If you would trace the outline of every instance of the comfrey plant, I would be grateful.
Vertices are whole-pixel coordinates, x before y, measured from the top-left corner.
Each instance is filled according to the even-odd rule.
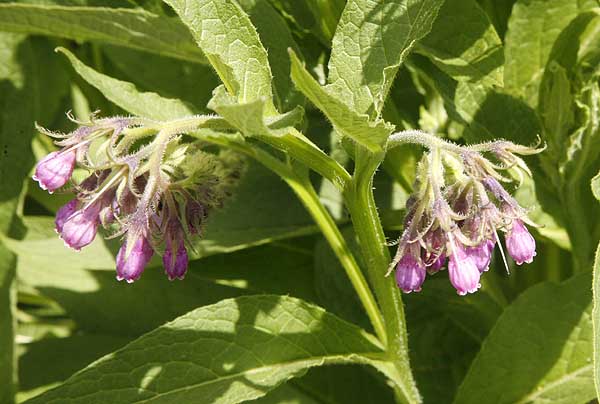
[[[82,182],[71,184],[76,197],[59,209],[56,215],[55,229],[66,246],[78,251],[92,242],[101,226],[108,230],[111,237],[123,236],[123,243],[116,258],[117,279],[131,283],[139,278],[156,251],[161,255],[165,272],[170,280],[184,278],[188,265],[188,248],[193,248],[193,240],[201,236],[203,224],[210,210],[219,206],[240,174],[240,162],[230,153],[223,153],[219,156],[203,152],[199,144],[182,142],[182,136],[186,130],[185,122],[174,130],[150,120],[130,117],[119,117],[98,119],[93,115],[89,122],[75,122],[81,126],[69,134],[54,133],[40,128],[43,133],[59,140],[55,143],[63,149],[49,154],[37,164],[33,178],[41,187],[51,193],[66,186],[70,182],[76,164],[90,174]]]
[[[500,182],[512,182],[511,174],[522,180],[524,174],[531,175],[526,163],[517,155],[538,153],[542,150],[520,146],[508,141],[498,141],[465,147],[461,147],[444,141],[420,131],[406,131],[390,136],[390,145],[406,142],[419,143],[428,147],[429,152],[424,154],[419,164],[413,193],[408,200],[403,232],[399,241],[396,255],[390,266],[390,272],[395,268],[398,287],[407,293],[420,291],[427,274],[434,275],[447,264],[450,281],[461,296],[479,290],[481,274],[489,269],[492,253],[497,243],[508,272],[508,267],[498,235],[499,231],[506,232],[506,249],[518,265],[532,262],[535,255],[535,241],[523,223],[536,225],[527,218],[527,212],[506,190]],[[491,161],[485,154],[496,160]]]
[[[71,336],[51,343],[73,353],[73,341],[104,341],[106,336],[128,338],[129,344],[80,371],[30,403],[241,403],[275,392],[267,401],[308,401],[400,403],[584,403],[594,400],[593,368],[600,369],[600,351],[590,343],[600,308],[592,309],[590,268],[600,233],[600,210],[589,183],[600,168],[599,12],[596,1],[542,0],[481,1],[473,0],[367,0],[293,1],[270,0],[118,1],[97,1],[91,6],[0,3],[0,28],[17,31],[0,39],[0,84],[0,134],[0,209],[14,209],[9,216],[0,211],[0,256],[0,300],[24,299],[18,306],[0,305],[0,330],[12,328],[12,313],[20,311],[17,341],[36,342],[39,335]],[[74,195],[60,210],[39,187],[18,187],[31,169],[28,158],[8,160],[31,150],[46,154],[30,174],[47,192]],[[71,103],[79,121],[71,134],[39,130],[55,140],[56,152],[41,135],[30,148],[33,121],[69,132],[59,107]],[[39,229],[52,227],[52,218],[42,214],[55,214],[55,229],[68,248],[83,251],[78,261],[67,248],[52,252],[58,264],[45,269],[48,254],[36,246],[61,244]],[[0,386],[13,384],[12,375],[30,372],[29,353],[16,373],[12,354],[0,352]],[[99,235],[120,241],[118,253],[97,244],[98,261],[80,265]],[[317,366],[359,364],[321,373]],[[92,108],[101,109],[107,115],[87,117]],[[10,343],[0,331],[0,351]],[[544,41],[539,41],[539,23],[544,22]],[[600,175],[593,189],[600,200]],[[85,355],[79,364],[84,367],[93,356]]]

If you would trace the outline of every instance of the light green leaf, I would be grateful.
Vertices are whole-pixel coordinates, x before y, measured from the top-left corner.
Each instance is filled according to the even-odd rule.
[[[556,40],[561,32],[577,15],[598,5],[597,1],[593,0],[518,0],[515,5],[508,24],[508,29],[505,40],[505,60],[504,81],[506,89],[513,94],[524,98],[529,105],[535,108],[538,103],[538,96],[541,80],[552,49]]]
[[[596,199],[600,200],[600,171],[597,175],[592,178],[591,184],[592,192]]]
[[[123,81],[115,79],[100,73],[82,63],[79,59],[69,51],[63,48],[57,49],[67,56],[73,67],[79,75],[90,84],[100,90],[107,99],[133,114],[144,117],[160,120],[166,120],[184,117],[194,114],[194,108],[177,99],[166,99],[153,92],[148,92],[140,93],[133,84]]]
[[[14,255],[0,241],[0,328],[2,331],[0,334],[0,385],[3,386],[0,390],[0,402],[9,404],[14,402],[14,394],[16,393],[17,379],[17,369],[15,361],[16,355],[14,341],[16,324],[16,320],[14,316],[16,308],[15,268],[16,260]]]
[[[331,85],[330,94],[334,94],[354,111],[374,118],[379,117],[398,68],[417,41],[428,34],[444,0],[396,0],[385,2],[373,2],[365,0],[349,0],[342,14],[333,40],[331,57],[329,61],[329,75],[328,80]]]
[[[151,91],[160,94],[164,97],[183,101],[188,106],[192,105],[194,110],[205,111],[207,103],[211,96],[211,91],[220,84],[220,81],[210,66],[168,58],[144,52],[140,52],[127,48],[108,45],[104,45],[101,50],[110,63],[116,67],[122,79],[134,83],[141,92]],[[88,113],[81,116],[88,117]]]
[[[291,34],[290,30],[282,16],[275,10],[267,0],[238,0],[239,4],[249,16],[252,22],[256,27],[261,41],[268,53],[268,59],[273,75],[273,81],[274,99],[277,109],[282,112],[287,111],[304,102],[302,95],[295,88],[290,77],[290,64],[287,49],[291,48],[300,53],[299,49]]]
[[[199,49],[195,45],[189,33],[183,25],[175,19],[156,15],[140,9],[118,9],[98,7],[68,7],[49,5],[19,4],[0,4],[0,30],[58,37],[82,41],[99,41],[193,62],[206,64],[207,60]]]
[[[439,68],[458,81],[478,82],[480,85],[489,86],[495,85],[502,86],[503,82],[503,69],[504,59],[502,43],[495,29],[484,12],[479,6],[475,0],[446,0],[440,10],[438,17],[435,21],[429,34],[417,43],[415,51],[429,57]]]
[[[600,243],[596,252],[593,270],[593,309],[592,313],[593,333],[593,352],[594,370],[593,372],[596,391],[597,396],[600,396],[600,300]],[[595,196],[600,200],[597,195]]]
[[[65,94],[66,84],[66,76],[60,67],[53,58],[47,41],[43,39],[26,39],[23,35],[0,32],[0,112],[0,177],[0,237],[14,229],[17,222],[16,218],[19,213],[23,187],[33,163],[31,141],[35,132],[34,120],[44,124],[53,118],[57,108]],[[14,363],[14,322],[13,313],[16,305],[15,278],[15,257],[0,241],[0,331],[0,402],[12,403],[16,382],[16,367]]]
[[[488,402],[501,403],[586,403],[595,397],[593,382],[591,298],[590,287],[591,276],[589,272],[577,276],[562,284],[544,283],[530,288],[515,300],[502,314],[486,339],[460,387],[454,402],[463,404]]]
[[[466,82],[458,83],[422,57],[414,57],[411,61],[411,66],[418,69],[423,74],[422,78],[438,91],[444,100],[445,107],[451,117],[464,126],[462,135],[469,142],[478,142],[500,138],[511,140],[523,144],[533,144],[541,130],[539,120],[534,110],[521,100],[510,94],[498,89],[492,89]],[[508,115],[512,119],[505,119]]]
[[[271,114],[276,113],[273,105],[272,78],[267,53],[260,41],[258,34],[247,14],[232,0],[202,0],[191,2],[184,0],[165,0],[175,11],[187,27],[230,93],[238,98],[238,103],[248,103],[264,97],[266,104],[266,113]]]
[[[371,121],[366,114],[359,114],[353,110],[339,98],[331,92],[328,86],[323,87],[317,82],[303,66],[295,53],[290,52],[292,64],[291,73],[292,79],[296,85],[308,99],[320,109],[330,120],[337,131],[367,148],[373,151],[381,150],[389,135],[392,131],[394,127],[381,120]]]
[[[152,401],[156,403],[177,402],[205,402],[236,403],[260,397],[283,382],[306,371],[310,367],[331,363],[368,362],[370,357],[381,355],[381,349],[367,333],[343,321],[317,307],[291,297],[263,295],[243,297],[224,301],[195,310],[145,335],[118,351],[99,360],[58,387],[28,402],[49,404],[68,400],[72,403],[109,402],[116,404],[138,401]]]

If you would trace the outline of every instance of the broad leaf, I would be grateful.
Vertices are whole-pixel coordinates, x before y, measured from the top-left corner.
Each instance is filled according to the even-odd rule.
[[[600,300],[600,243],[596,252],[595,261],[593,271],[593,309],[592,313],[593,333],[593,340],[594,344],[593,348],[594,374],[594,381],[597,395],[600,396]]]
[[[291,72],[292,79],[296,85],[304,95],[328,117],[337,131],[365,147],[373,151],[381,150],[382,146],[386,141],[393,128],[392,126],[379,119],[373,121],[365,114],[359,114],[331,92],[331,88],[327,86],[323,87],[316,81],[304,67],[295,54],[290,52],[292,65]]]
[[[519,0],[515,5],[509,21],[505,44],[505,56],[506,60],[504,82],[508,91],[525,99],[529,105],[535,108],[538,103],[538,94],[542,76],[554,43],[561,32],[580,12],[599,6],[596,0]]]
[[[287,51],[290,47],[300,54],[299,49],[293,38],[289,28],[283,18],[271,5],[267,0],[238,0],[239,4],[248,14],[252,22],[256,27],[261,41],[268,53],[268,59],[273,75],[274,102],[278,110],[282,112],[287,111],[295,107],[299,104],[303,104],[303,98],[301,94],[297,92],[290,78],[290,64]]]
[[[395,0],[382,3],[363,0],[349,0],[342,14],[333,39],[328,81],[331,85],[331,93],[344,102],[353,110],[361,114],[367,114],[373,118],[379,117],[398,68],[417,41],[425,36],[430,30],[440,8],[444,0]]]
[[[211,91],[221,83],[210,66],[164,57],[149,53],[136,51],[128,48],[106,45],[102,47],[103,53],[111,64],[115,66],[122,79],[134,83],[141,92],[156,92],[164,97],[183,101],[188,108],[204,112],[211,95]]]
[[[83,41],[89,40],[104,42],[193,62],[206,64],[207,60],[202,53],[195,45],[185,26],[175,19],[156,15],[140,9],[117,9],[98,7],[68,7],[48,5],[18,4],[0,4],[0,30],[51,36]]]
[[[232,0],[203,0],[191,2],[184,0],[165,0],[175,11],[187,27],[230,93],[238,98],[238,102],[243,103],[251,102],[261,98],[265,99],[267,113],[274,113],[272,86],[272,78],[267,53],[260,41],[258,34],[250,19],[237,3]]]
[[[2,332],[0,335],[0,383],[3,387],[0,390],[0,402],[9,404],[14,402],[14,395],[16,391],[17,381],[16,374],[17,370],[15,361],[16,355],[14,342],[16,323],[14,316],[16,308],[15,269],[16,260],[14,255],[0,241],[0,328]]]
[[[194,114],[194,108],[177,99],[165,99],[155,93],[150,92],[140,93],[133,84],[123,81],[115,79],[100,73],[82,63],[74,54],[63,48],[59,48],[59,51],[65,54],[78,74],[82,76],[88,83],[101,90],[102,94],[109,100],[135,115],[160,120],[165,120],[179,118]]]
[[[478,82],[481,86],[503,85],[503,69],[504,59],[502,43],[497,33],[484,11],[480,8],[475,0],[446,0],[440,10],[438,17],[435,21],[430,33],[417,43],[415,51],[429,57],[439,68],[458,81]]]
[[[209,402],[236,403],[260,397],[289,378],[302,374],[308,368],[329,363],[364,362],[381,354],[381,349],[368,334],[317,307],[294,298],[264,295],[244,297],[224,301],[195,310],[147,334],[118,351],[96,362],[57,388],[33,399],[30,403],[52,403],[68,400],[73,403],[94,401],[109,402],[117,404],[143,400],[157,402]]]
[[[483,344],[455,398],[455,403],[479,403],[483,402],[506,403],[567,403],[588,402],[595,397],[593,378],[593,366],[590,360],[592,353],[592,336],[590,274],[585,272],[561,284],[544,283],[530,288],[514,301],[500,317]]]

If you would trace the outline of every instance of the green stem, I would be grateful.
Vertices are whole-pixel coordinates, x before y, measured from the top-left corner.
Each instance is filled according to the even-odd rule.
[[[302,202],[311,215],[325,237],[345,270],[347,275],[359,297],[374,328],[376,334],[385,346],[387,344],[387,335],[382,315],[377,305],[376,301],[362,272],[350,250],[344,238],[332,217],[320,201],[318,196],[308,178],[308,176],[304,175],[296,179],[290,179],[286,181]]]
[[[278,175],[291,187],[309,212],[335,253],[346,272],[372,324],[376,334],[385,346],[387,337],[382,315],[378,307],[375,299],[362,272],[332,217],[320,201],[306,173],[301,175],[295,170],[270,154],[260,149],[252,147],[241,139],[231,135],[225,135],[209,130],[199,130],[191,135],[200,139],[235,150],[253,158]]]
[[[384,153],[373,154],[363,149],[358,149],[356,155],[356,168],[353,181],[349,184],[344,195],[367,267],[369,279],[374,288],[386,326],[388,343],[387,348],[393,362],[398,371],[399,379],[395,381],[405,401],[410,403],[421,402],[410,368],[408,354],[406,323],[401,296],[392,278],[384,276],[390,262],[390,257],[384,233],[379,218],[372,191],[372,181],[374,173],[384,158]]]

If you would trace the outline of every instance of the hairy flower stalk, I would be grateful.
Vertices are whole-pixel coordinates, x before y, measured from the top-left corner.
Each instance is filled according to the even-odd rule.
[[[535,153],[542,150],[516,145],[507,141],[499,141],[464,147],[453,144],[419,131],[407,131],[391,136],[389,147],[402,143],[418,143],[426,146],[429,150],[420,161],[413,193],[407,203],[407,212],[404,222],[404,230],[399,240],[397,252],[388,272],[395,270],[398,287],[407,293],[420,291],[427,274],[433,275],[447,264],[449,279],[459,295],[476,292],[479,288],[481,275],[489,269],[492,253],[497,244],[501,249],[498,234],[504,232],[506,245],[509,254],[517,264],[531,263],[535,254],[535,241],[524,224],[536,225],[527,218],[527,213],[502,185],[529,173],[527,166],[518,155]]]
[[[238,157],[229,151],[216,155],[202,151],[200,143],[182,143],[182,135],[193,129],[185,120],[157,122],[139,118],[123,117],[96,119],[93,115],[90,122],[76,122],[82,126],[67,135],[39,129],[45,133],[60,140],[55,143],[63,149],[51,153],[39,162],[36,168],[34,178],[42,188],[52,192],[65,186],[71,178],[76,165],[89,172],[88,177],[72,187],[76,197],[56,212],[55,229],[67,246],[78,251],[93,241],[100,227],[106,228],[110,237],[123,236],[124,240],[116,258],[117,279],[131,283],[139,278],[155,253],[162,255],[163,266],[169,279],[183,279],[188,269],[188,251],[202,234],[202,227],[210,210],[219,206],[230,193],[232,185],[239,177],[242,166]]]

